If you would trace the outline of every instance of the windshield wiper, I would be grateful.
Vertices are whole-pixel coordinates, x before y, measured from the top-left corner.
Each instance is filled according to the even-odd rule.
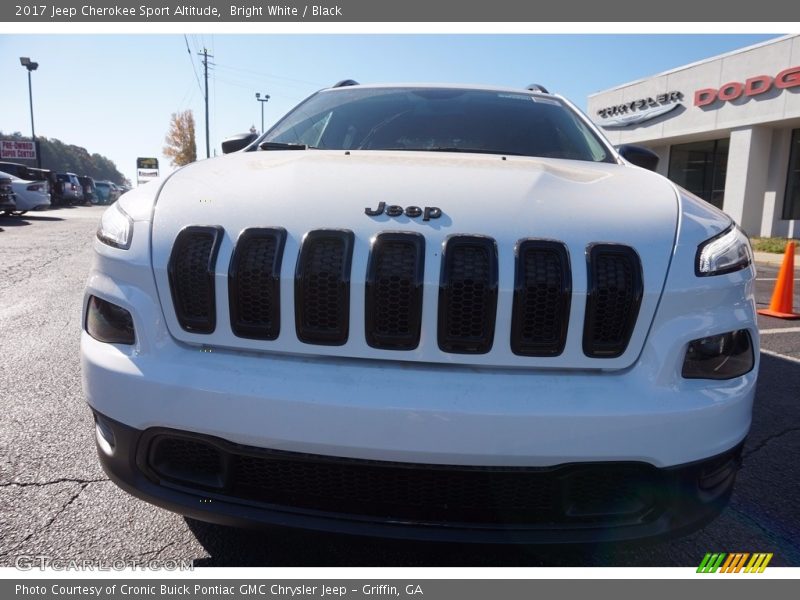
[[[259,148],[262,150],[305,150],[314,147],[311,147],[305,144],[293,143],[274,142],[268,141],[260,143]]]
[[[401,147],[396,147],[394,148],[375,148],[375,150],[400,151],[438,152],[472,153],[519,156],[531,156],[526,154],[522,153],[488,149],[459,147],[427,147],[423,148]]]

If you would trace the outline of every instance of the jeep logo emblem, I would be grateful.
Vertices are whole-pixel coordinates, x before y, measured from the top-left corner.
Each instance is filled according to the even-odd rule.
[[[389,217],[399,217],[404,215],[410,218],[416,218],[422,216],[424,221],[440,218],[443,214],[441,209],[437,207],[424,207],[424,209],[417,206],[409,206],[404,209],[401,205],[391,205],[387,206],[385,202],[380,202],[376,209],[372,209],[367,206],[364,210],[365,214],[369,216],[378,216],[385,213]]]

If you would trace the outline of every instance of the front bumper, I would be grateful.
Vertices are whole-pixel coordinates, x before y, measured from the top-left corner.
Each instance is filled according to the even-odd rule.
[[[544,467],[576,462],[639,461],[661,468],[689,463],[725,452],[743,440],[749,429],[757,370],[729,381],[675,380],[656,386],[645,362],[623,372],[570,372],[463,368],[345,359],[321,359],[186,347],[165,336],[149,351],[99,342],[82,333],[82,370],[85,394],[92,409],[138,430],[160,427],[205,434],[239,444],[284,451],[382,461],[479,466]],[[132,306],[141,304],[133,292]]]
[[[741,459],[742,443],[714,458],[660,470],[644,463],[611,462],[570,464],[547,468],[497,468],[399,463],[345,459],[274,451],[238,445],[219,438],[160,428],[139,431],[96,413],[99,460],[112,480],[126,491],[153,504],[199,520],[239,527],[283,526],[349,534],[438,541],[492,543],[574,543],[609,542],[682,534],[700,527],[718,514],[728,501]]]

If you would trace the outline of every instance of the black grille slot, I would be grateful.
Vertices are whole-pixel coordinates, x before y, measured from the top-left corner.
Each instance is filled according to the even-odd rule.
[[[496,313],[498,278],[498,258],[496,242],[491,238],[476,236],[452,236],[445,242],[440,282],[438,324],[438,342],[440,349],[446,352],[480,354],[489,352],[493,343]]]
[[[571,298],[571,278],[568,251],[561,242],[537,240],[524,240],[519,243],[517,250],[511,341],[511,349],[516,355],[533,356],[558,356],[563,352],[568,326]]]
[[[371,347],[410,351],[418,346],[420,338],[424,269],[424,237],[416,233],[401,233],[387,232],[377,235],[372,245],[367,272],[366,289],[365,328],[367,342]]]
[[[636,252],[628,246],[609,244],[598,244],[590,247],[588,253],[588,291],[583,342],[584,353],[588,356],[600,358],[613,358],[622,355],[626,349],[638,315],[643,293],[643,278],[640,260]]]
[[[278,337],[280,330],[280,274],[282,257],[286,236],[285,230],[276,228],[254,228],[243,231],[238,240],[231,261],[229,272],[229,296],[231,327],[236,336],[253,339],[273,340]]]
[[[295,281],[295,311],[297,336],[303,342],[312,344],[333,345],[342,345],[347,342],[349,331],[349,299],[350,275],[354,236],[351,231],[337,230],[314,230],[305,235],[297,263]]]
[[[178,235],[174,244],[168,265],[168,273],[173,304],[178,321],[183,329],[190,332],[208,334],[214,331],[216,323],[214,269],[223,231],[222,227],[206,226],[191,226],[183,229]]]

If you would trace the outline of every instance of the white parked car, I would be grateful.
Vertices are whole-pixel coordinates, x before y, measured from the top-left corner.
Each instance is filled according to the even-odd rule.
[[[759,358],[753,289],[754,270],[748,239],[727,215],[633,162],[652,165],[652,154],[629,146],[616,151],[590,121],[565,99],[539,88],[507,89],[472,86],[391,85],[367,86],[346,82],[314,94],[242,151],[186,166],[157,182],[126,194],[101,217],[85,298],[81,349],[84,389],[95,418],[100,461],[111,478],[131,494],[184,515],[234,526],[280,525],[392,537],[495,542],[611,541],[689,531],[711,519],[729,499],[749,427]],[[246,144],[246,135],[225,149]]]
[[[11,214],[20,216],[31,210],[42,210],[50,207],[50,200],[49,185],[47,181],[31,181],[22,179],[10,174],[0,171],[0,177],[11,179],[11,185],[16,196],[15,200],[16,206],[15,210],[7,210],[5,214]]]

